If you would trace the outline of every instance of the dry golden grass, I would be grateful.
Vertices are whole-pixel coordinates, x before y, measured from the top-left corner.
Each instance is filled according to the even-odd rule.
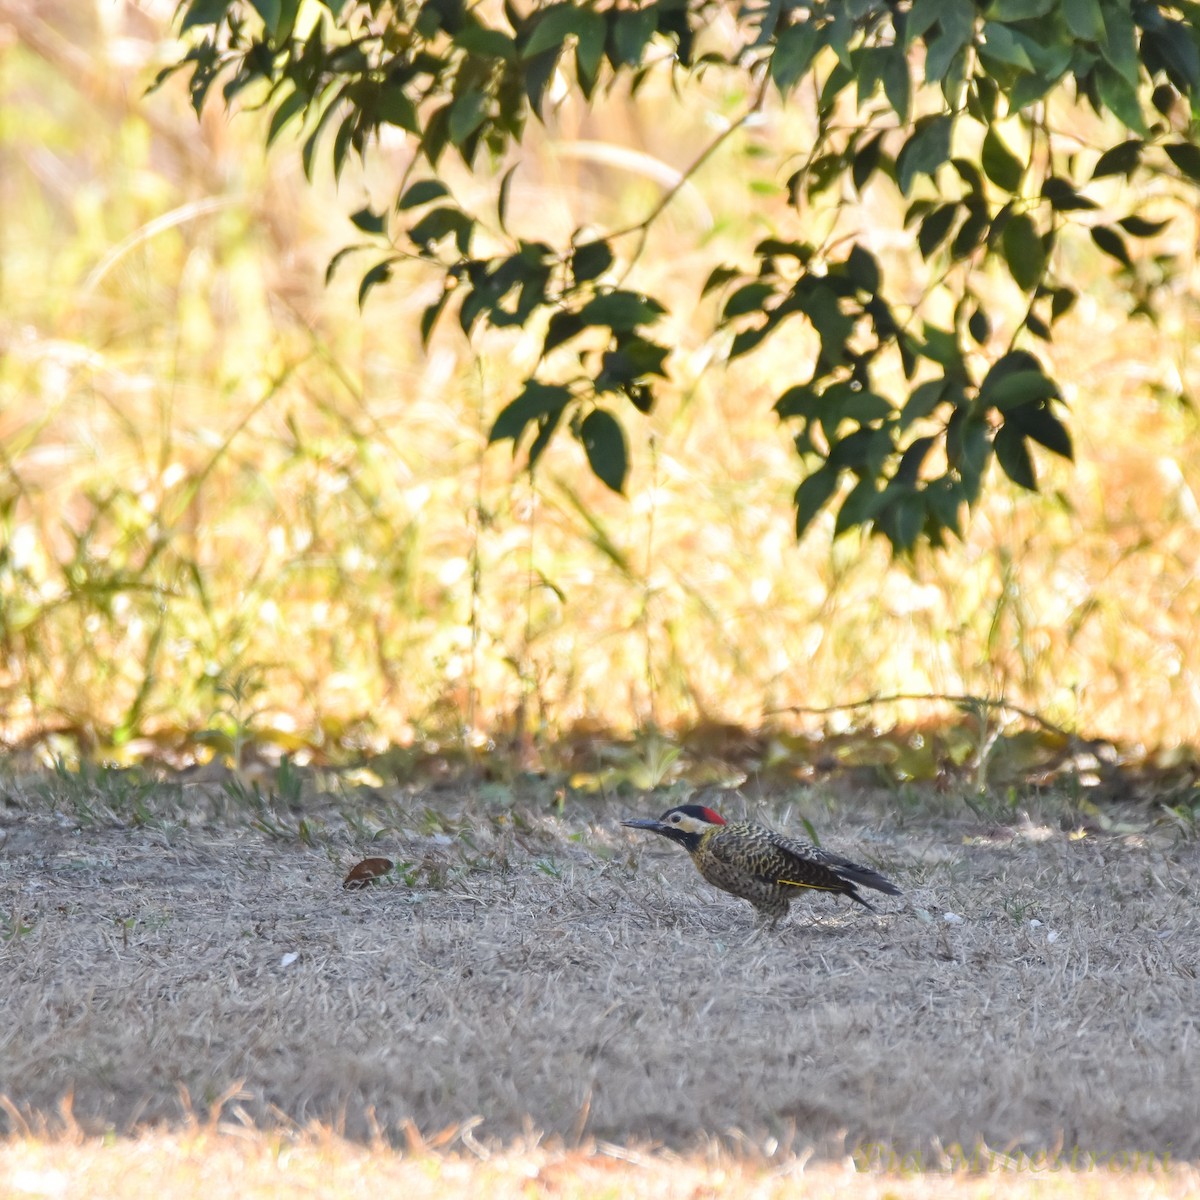
[[[277,1196],[284,1188],[290,1196],[359,1197],[365,1194],[401,1195],[416,1200],[468,1197],[531,1200],[641,1200],[698,1200],[719,1195],[771,1200],[802,1195],[813,1200],[837,1200],[849,1193],[864,1200],[992,1200],[1052,1200],[1148,1200],[1152,1197],[1184,1198],[1200,1195],[1200,1174],[1191,1166],[1175,1164],[1126,1169],[1105,1162],[1090,1169],[1033,1171],[999,1166],[976,1173],[946,1169],[863,1172],[850,1161],[834,1164],[788,1155],[743,1157],[717,1151],[683,1157],[609,1147],[568,1150],[547,1148],[532,1138],[505,1149],[439,1152],[418,1148],[403,1154],[385,1146],[364,1147],[323,1131],[295,1136],[264,1133],[230,1124],[175,1133],[145,1132],[135,1138],[102,1140],[76,1136],[0,1141],[0,1178],[14,1199],[83,1195],[99,1200],[139,1200],[143,1197]]]
[[[140,84],[165,57],[166,2],[139,8],[7,4],[0,107],[10,115],[6,146],[0,441],[4,449],[2,722],[8,737],[58,727],[113,757],[137,758],[199,726],[321,754],[418,739],[427,732],[669,727],[711,718],[757,727],[772,709],[903,690],[1004,695],[1086,733],[1155,745],[1200,736],[1200,429],[1188,398],[1197,392],[1188,300],[1176,280],[1160,326],[1128,318],[1103,262],[1079,258],[1086,293],[1050,356],[1071,385],[1078,469],[1042,463],[1047,492],[1036,499],[997,483],[975,515],[964,547],[904,565],[851,537],[829,549],[827,523],[796,549],[788,508],[799,467],[769,402],[795,375],[796,342],[732,371],[686,317],[669,334],[678,351],[672,382],[650,420],[629,419],[634,461],[631,499],[617,499],[589,478],[567,438],[532,487],[501,451],[483,452],[487,427],[536,347],[523,336],[492,336],[469,348],[448,322],[423,356],[415,326],[438,281],[416,272],[375,293],[360,319],[352,268],[323,288],[324,262],[355,235],[344,214],[388,192],[404,153],[385,147],[371,176],[303,183],[292,144],[261,155],[262,124],[252,113],[194,121],[178,86],[143,98]],[[592,116],[566,101],[516,176],[511,209],[518,230],[548,232],[645,213],[665,171],[685,166],[706,129],[695,110],[667,107],[651,82],[638,108],[614,100]],[[761,148],[804,147],[808,123],[799,105],[732,141],[667,213],[631,280],[688,302],[714,259],[733,258],[758,233],[795,234],[796,216],[754,185],[778,183]],[[884,196],[871,193],[862,217],[903,288],[909,247]],[[454,185],[466,202],[486,206],[486,184],[461,178]],[[708,83],[713,111],[733,114],[741,99]],[[1194,244],[1191,216],[1177,215],[1173,246]],[[879,721],[925,716],[920,704],[880,710]],[[1155,216],[1167,201],[1147,192],[1136,201]],[[613,166],[612,146],[640,155]]]

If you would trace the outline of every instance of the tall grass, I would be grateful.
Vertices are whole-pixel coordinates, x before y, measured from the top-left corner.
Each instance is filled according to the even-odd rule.
[[[334,753],[450,732],[540,737],[580,726],[616,730],[713,722],[760,726],[767,712],[899,692],[1004,696],[1084,733],[1156,744],[1200,737],[1200,462],[1189,278],[1170,282],[1174,298],[1159,326],[1129,317],[1102,261],[1080,260],[1094,284],[1060,330],[1052,366],[1072,381],[1076,468],[1040,461],[1045,491],[1034,498],[995,480],[960,546],[895,564],[883,547],[851,535],[831,544],[829,522],[795,546],[789,509],[799,465],[770,408],[802,344],[729,370],[681,304],[674,377],[649,420],[629,416],[634,466],[628,501],[590,480],[579,449],[563,438],[532,481],[485,443],[489,422],[538,348],[520,333],[466,340],[447,323],[422,354],[416,323],[441,283],[417,270],[376,291],[360,316],[352,269],[323,284],[326,261],[356,233],[344,215],[385,192],[405,150],[388,146],[371,175],[305,183],[286,139],[265,157],[258,114],[193,116],[178,85],[145,97],[143,87],[170,49],[167,2],[135,7],[62,3],[17,16],[0,53],[0,693],[6,739],[57,729],[112,756],[134,756],[203,728]],[[658,196],[664,171],[689,161],[707,118],[647,86],[637,105],[616,97],[596,115],[564,102],[515,178],[513,221],[544,232],[642,215]],[[800,105],[730,143],[656,225],[634,280],[690,299],[715,259],[732,259],[754,233],[791,229],[795,218],[769,189],[777,147],[804,144]],[[898,265],[907,249],[893,214],[869,211],[881,256]],[[738,99],[711,86],[708,98],[717,121]],[[917,718],[927,704],[885,707],[877,719]],[[483,203],[485,186],[463,176],[457,194]],[[1192,219],[1177,215],[1174,237],[1195,242]]]

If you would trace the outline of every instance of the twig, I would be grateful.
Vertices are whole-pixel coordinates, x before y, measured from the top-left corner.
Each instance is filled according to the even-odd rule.
[[[650,228],[698,171],[731,136],[746,125],[761,109],[765,99],[769,77],[765,72],[759,88],[751,104],[741,116],[727,125],[697,156],[680,174],[674,184],[667,189],[646,216],[640,220],[608,235],[610,241],[636,233],[638,240],[625,272],[626,276],[640,257],[646,245]]]
[[[764,715],[769,716],[785,713],[812,715],[825,715],[836,712],[848,711],[885,704],[904,702],[935,702],[977,706],[983,708],[1004,710],[1024,717],[1042,728],[1074,743],[1084,740],[1078,735],[1048,720],[1035,711],[1003,699],[993,699],[967,694],[919,693],[894,693],[867,697],[859,700],[824,706],[783,706],[764,710]]]

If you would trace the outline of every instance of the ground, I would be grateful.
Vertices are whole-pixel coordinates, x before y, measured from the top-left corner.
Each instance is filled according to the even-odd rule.
[[[619,827],[622,815],[655,815],[675,799],[651,794],[595,799],[487,786],[314,792],[271,804],[236,780],[128,789],[105,778],[78,783],[11,777],[0,802],[0,1132],[54,1126],[68,1096],[77,1134],[203,1120],[211,1113],[284,1130],[317,1122],[355,1140],[455,1129],[456,1144],[503,1146],[535,1130],[553,1145],[663,1146],[682,1152],[715,1142],[868,1167],[937,1166],[981,1147],[1064,1166],[1118,1161],[1155,1167],[1200,1159],[1200,1127],[1191,1101],[1200,1072],[1200,928],[1193,900],[1200,840],[1142,807],[1096,822],[1055,796],[1000,808],[872,788],[833,795],[819,786],[721,801],[730,815],[748,814],[805,837],[808,820],[828,847],[875,865],[903,889],[903,898],[878,897],[879,915],[822,895],[797,905],[776,933],[758,933],[752,908],[705,885],[678,847]],[[387,855],[396,872],[361,891],[342,888],[345,872],[364,855]]]

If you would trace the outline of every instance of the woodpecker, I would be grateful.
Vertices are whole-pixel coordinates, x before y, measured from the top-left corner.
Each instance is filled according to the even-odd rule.
[[[748,821],[729,823],[712,808],[689,804],[670,809],[657,819],[627,819],[622,826],[653,831],[684,846],[701,874],[711,885],[749,901],[762,916],[776,923],[787,914],[791,900],[805,888],[845,895],[872,911],[876,909],[857,892],[858,885],[895,896],[900,890],[876,871],[805,841],[793,839]]]

